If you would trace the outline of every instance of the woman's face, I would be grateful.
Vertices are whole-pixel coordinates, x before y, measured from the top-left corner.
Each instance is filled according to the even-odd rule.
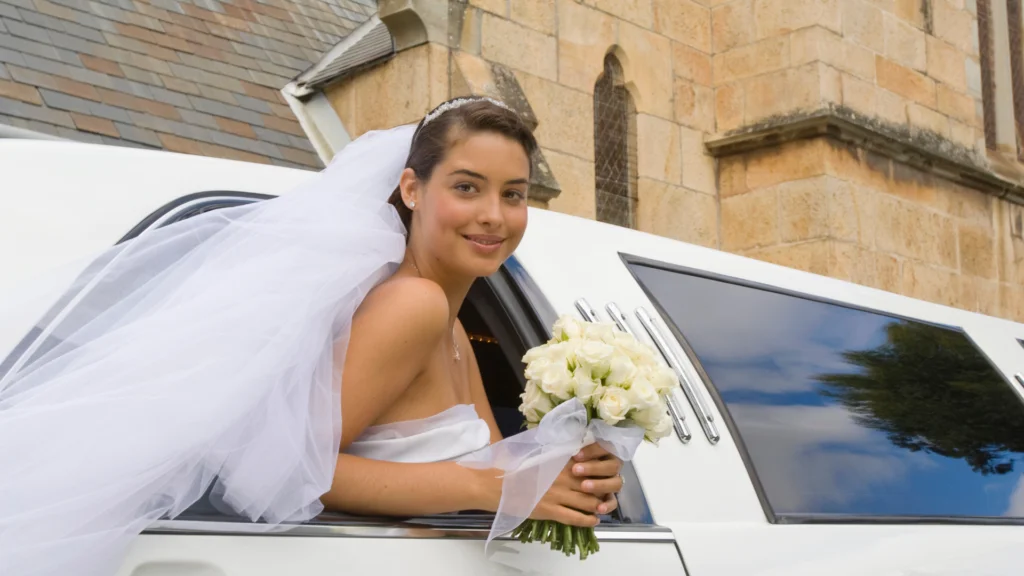
[[[527,195],[530,172],[530,161],[521,145],[515,140],[494,132],[474,132],[457,139],[449,148],[444,158],[435,168],[426,184],[416,182],[406,199],[416,201],[412,227],[413,241],[423,244],[429,254],[446,268],[459,275],[482,277],[495,273],[521,242],[527,223]]]

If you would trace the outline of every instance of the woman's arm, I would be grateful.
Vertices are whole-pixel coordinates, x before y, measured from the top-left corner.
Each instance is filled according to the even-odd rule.
[[[436,283],[417,278],[399,278],[381,285],[367,296],[354,317],[346,349],[337,351],[336,356],[345,358],[342,373],[342,436],[339,452],[343,451],[398,400],[427,364],[430,356],[447,336],[448,304],[446,296]],[[326,508],[364,514],[401,515],[436,514],[470,509],[495,511],[500,497],[501,483],[495,472],[470,469],[451,462],[414,464],[380,461],[339,453],[331,489],[320,498]]]
[[[419,374],[442,339],[447,337],[448,308],[446,296],[435,283],[416,278],[404,278],[386,283],[369,295],[354,317],[342,374],[342,451],[395,402]],[[377,461],[341,453],[338,457],[332,488],[320,498],[327,508],[357,513],[408,516],[471,510],[496,511],[501,494],[500,471],[470,469],[451,462],[416,464]],[[532,517],[580,526],[595,526],[600,499],[581,490],[581,479],[571,477],[567,468],[537,506]],[[494,437],[497,428],[484,394],[477,410],[486,415]],[[479,382],[479,371],[474,368],[475,377]]]
[[[437,514],[467,510],[496,511],[501,493],[501,482],[495,471],[469,469],[453,462],[414,464],[372,460],[345,454],[339,454],[332,489],[320,499],[327,508],[368,515],[409,516]]]

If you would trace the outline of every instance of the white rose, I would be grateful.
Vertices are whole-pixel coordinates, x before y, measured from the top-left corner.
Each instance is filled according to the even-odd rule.
[[[625,354],[617,353],[612,358],[609,365],[610,369],[609,373],[606,379],[606,383],[610,386],[628,387],[631,382],[636,375],[637,371],[636,365]]]
[[[538,359],[548,355],[551,344],[544,344],[532,348],[528,350],[521,360],[524,363],[529,364]]]
[[[567,400],[572,397],[574,381],[572,375],[564,364],[553,363],[544,372],[540,381],[540,387],[546,393],[560,400]]]
[[[580,366],[574,370],[573,376],[575,392],[575,396],[586,405],[594,405],[604,390],[599,381],[594,380],[588,367]]]
[[[583,331],[583,336],[589,340],[597,340],[609,344],[613,343],[618,332],[613,324],[604,322],[592,322],[585,325]]]
[[[610,368],[610,363],[616,349],[611,346],[599,341],[585,341],[576,352],[576,356],[579,363],[588,368],[595,379],[600,379],[606,376]]]
[[[576,338],[581,338],[583,334],[583,327],[581,322],[572,316],[564,315],[559,318],[554,324],[552,330],[553,334],[553,338],[559,341],[564,341]]]
[[[622,421],[631,408],[629,399],[625,390],[618,388],[606,388],[597,404],[597,408],[598,416],[606,423],[610,425],[614,425]]]
[[[660,419],[653,425],[646,429],[645,437],[650,441],[657,444],[659,439],[666,437],[671,433],[673,426],[670,415],[666,413],[662,413]]]
[[[664,364],[658,364],[651,372],[649,378],[656,391],[660,394],[664,394],[679,385],[678,379],[674,371]]]
[[[634,412],[631,418],[634,422],[645,430],[645,437],[656,444],[659,439],[668,435],[672,429],[672,423],[671,418],[664,403],[660,402],[655,406],[647,409]]]
[[[551,360],[545,357],[541,357],[533,360],[529,363],[524,373],[527,380],[536,380],[540,379],[545,371],[551,364]]]
[[[540,421],[546,413],[553,409],[554,404],[550,397],[541,390],[536,381],[531,381],[527,383],[525,392],[519,396],[524,400],[519,409],[530,423],[535,423]]]
[[[643,410],[655,407],[661,404],[661,398],[653,385],[645,378],[639,377],[634,379],[628,390],[630,400],[632,407],[638,410]]]
[[[549,346],[547,352],[544,357],[548,358],[553,364],[560,364],[560,363],[568,365],[570,362],[570,355],[575,355],[575,350],[576,346],[567,341],[565,342],[559,342]],[[572,358],[573,362],[576,358]]]
[[[629,334],[617,332],[611,344],[622,352],[629,356],[634,362],[639,365],[648,363],[653,361],[654,357],[651,349]]]
[[[587,342],[581,338],[575,338],[561,343],[560,346],[562,346],[561,353],[563,358],[570,370],[574,370],[578,364],[578,355],[580,348]]]

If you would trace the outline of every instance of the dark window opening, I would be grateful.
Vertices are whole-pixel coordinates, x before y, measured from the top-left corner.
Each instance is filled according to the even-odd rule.
[[[977,9],[981,76],[982,86],[983,121],[986,148],[992,150],[997,148],[995,97],[996,88],[994,79],[995,71],[995,57],[992,26],[993,22],[991,12],[990,0],[977,0]]]
[[[637,194],[637,167],[636,114],[632,98],[626,88],[622,68],[615,55],[609,54],[605,58],[603,74],[595,85],[594,99],[595,195],[597,220],[629,228],[636,228]]]
[[[774,522],[873,522],[1024,523],[1024,403],[1000,373],[962,330],[890,315],[627,256],[627,265],[675,334],[707,385],[739,447],[769,519]]]

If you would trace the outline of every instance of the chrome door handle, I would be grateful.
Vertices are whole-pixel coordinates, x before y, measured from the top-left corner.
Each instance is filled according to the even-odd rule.
[[[668,410],[676,433],[681,442],[688,443],[692,438],[692,434],[688,426],[685,421],[685,413],[678,405],[673,394],[667,397]],[[606,311],[621,331],[636,337],[636,335],[629,324],[628,320],[618,307],[616,303],[611,302],[606,305]]]
[[[713,417],[697,391],[692,385],[689,378],[684,371],[681,363],[672,351],[665,337],[658,328],[653,319],[643,307],[638,307],[635,313],[668,364],[675,372],[679,380],[683,392],[697,417],[706,436],[712,444],[716,444],[720,439],[720,435],[714,422]]]

